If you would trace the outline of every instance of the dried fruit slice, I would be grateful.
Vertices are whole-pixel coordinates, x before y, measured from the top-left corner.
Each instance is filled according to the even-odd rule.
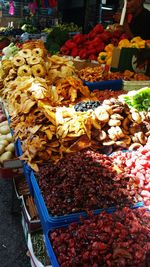
[[[99,107],[95,109],[95,114],[98,120],[104,122],[108,122],[109,120],[109,114],[103,107],[99,106]]]

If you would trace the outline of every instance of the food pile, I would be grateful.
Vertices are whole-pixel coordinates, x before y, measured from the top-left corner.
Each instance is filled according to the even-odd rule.
[[[78,78],[76,70],[71,61],[65,58],[56,55],[48,56],[40,41],[31,41],[24,44],[22,49],[13,57],[12,61],[8,60],[2,60],[1,65],[1,79],[3,79],[2,88],[2,93],[8,106],[11,117],[11,126],[14,131],[14,139],[20,138],[23,152],[21,159],[26,160],[33,169],[37,171],[39,164],[46,160],[51,159],[55,161],[59,160],[64,154],[79,151],[85,148],[99,149],[101,151],[111,147],[113,151],[118,148],[126,148],[133,149],[141,145],[145,145],[149,140],[149,111],[145,112],[138,112],[137,110],[130,108],[124,103],[115,98],[109,100],[99,101],[97,94],[90,92],[87,86],[85,86],[80,78]]]
[[[95,210],[99,208],[104,208],[127,205],[129,206],[142,200],[139,189],[139,191],[134,188],[134,181],[131,176],[117,169],[121,172],[117,174],[116,168],[111,157],[89,150],[85,150],[68,155],[61,159],[58,163],[54,164],[50,162],[41,166],[40,165],[38,182],[46,204],[48,209],[52,215],[63,215],[76,212],[83,211]]]
[[[14,143],[12,135],[10,131],[10,127],[9,127],[5,112],[4,113],[4,109],[3,105],[0,104],[0,165],[2,165],[5,160],[7,160],[12,159],[15,155],[14,156],[15,148]]]
[[[123,169],[125,173],[131,175],[134,182],[135,187],[141,191],[141,195],[144,200],[144,201],[147,206],[150,205],[150,145],[148,145],[143,147],[141,146],[137,151],[121,153],[122,152],[114,152],[112,156],[113,162],[117,164],[122,171]]]
[[[135,108],[140,111],[146,110],[145,111],[149,110],[150,106],[150,89],[149,87],[145,87],[137,91],[132,91],[127,93],[129,94],[124,95],[123,94],[120,98],[126,102],[124,103],[126,103],[131,107]]]
[[[121,73],[122,72],[111,72],[106,71],[104,67],[100,66],[96,67],[92,67],[94,68],[88,67],[84,68],[79,71],[78,72],[78,76],[83,80],[89,82],[105,81],[110,80],[116,80],[121,79],[127,81],[142,81],[150,80],[150,78],[144,74],[140,73],[135,73],[131,71],[127,70]]]
[[[109,44],[104,47],[104,51],[100,52],[97,59],[100,64],[102,64],[111,65],[112,57],[113,52],[114,48],[120,48],[118,49],[127,48],[148,48],[149,46],[149,42],[145,40],[144,40],[139,36],[134,37],[130,40],[126,38],[123,34],[119,41],[119,38],[117,41],[117,38],[115,43],[113,39],[111,39]],[[120,34],[118,32],[118,39],[120,36]]]
[[[82,59],[98,60],[97,59],[97,58],[100,52],[104,50],[104,47],[108,44],[112,42],[113,43],[118,44],[119,40],[126,37],[125,35],[119,34],[115,32],[113,33],[109,31],[104,29],[104,28],[101,24],[97,24],[88,34],[77,34],[70,39],[66,41],[60,50],[63,55],[68,55],[74,57],[78,57]]]
[[[89,215],[88,221],[81,218],[81,224],[72,224],[65,229],[60,228],[48,234],[59,262],[60,266],[80,266],[81,262],[85,266],[125,266],[148,266],[150,254],[149,240],[150,236],[149,213],[143,208],[130,210],[141,202],[149,206],[150,175],[149,168],[150,151],[150,129],[149,88],[141,89],[134,94],[118,97],[123,91],[117,92],[107,91],[103,92],[91,91],[84,85],[83,80],[90,81],[97,81],[122,78],[126,80],[138,79],[150,79],[143,75],[139,75],[129,71],[120,74],[107,72],[100,66],[92,69],[87,68],[78,72],[70,59],[57,55],[49,56],[41,41],[29,41],[16,51],[12,59],[8,58],[1,61],[0,72],[0,85],[2,96],[8,108],[15,141],[20,139],[22,152],[19,158],[29,164],[31,168],[35,171],[39,186],[50,215],[54,216],[69,215],[84,211]],[[76,35],[72,41],[68,40],[64,46],[69,46],[70,51],[75,51],[74,43],[79,44],[82,51],[82,40],[89,52],[93,37],[97,55],[104,45],[97,47],[95,34],[100,35],[96,38],[103,38],[107,43],[110,37],[110,33],[106,33],[99,24],[88,36]],[[9,153],[10,159],[15,148],[8,124],[2,115],[0,122],[0,140],[1,151],[0,162],[6,159],[5,153]],[[91,215],[91,211],[101,208],[105,208],[111,207],[119,209],[113,214],[108,214],[104,212],[96,216]],[[33,199],[27,196],[26,203],[32,218],[37,218],[37,212],[33,206]],[[85,51],[81,52],[81,57],[85,58]],[[86,37],[91,39],[88,44]],[[111,156],[105,155],[114,152]],[[126,149],[126,152],[118,151]],[[91,58],[90,53],[87,58]]]
[[[127,266],[131,267],[136,266],[138,267],[143,266],[149,266],[150,258],[150,249],[149,245],[150,235],[150,214],[144,209],[131,210],[128,208],[121,209],[112,214],[108,214],[104,212],[87,220],[82,219],[81,224],[72,223],[69,227],[57,229],[49,233],[49,237],[52,243],[53,248],[61,267],[70,266],[80,266],[81,261],[83,266],[91,266],[95,267],[102,266],[110,266],[114,267],[119,266]]]

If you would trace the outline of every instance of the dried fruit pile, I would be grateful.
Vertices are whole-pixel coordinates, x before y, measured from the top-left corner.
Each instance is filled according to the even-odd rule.
[[[51,159],[55,161],[59,160],[66,153],[72,153],[87,148],[103,150],[115,150],[119,147],[132,149],[144,145],[148,142],[150,134],[150,112],[144,113],[140,113],[136,110],[131,109],[125,104],[114,98],[110,100],[104,100],[99,107],[98,99],[96,95],[90,92],[89,88],[83,84],[82,80],[76,77],[76,72],[72,62],[65,58],[58,56],[46,57],[46,51],[40,46],[38,49],[37,42],[33,41],[26,46],[16,54],[12,61],[8,60],[3,60],[0,67],[0,75],[3,81],[3,86],[2,94],[7,103],[9,110],[8,111],[11,117],[11,127],[13,128],[15,140],[20,138],[23,152],[21,159],[27,161],[30,166],[36,171],[38,171],[38,164]],[[32,71],[40,63],[45,70],[42,74],[38,70],[35,76]]]
[[[143,198],[144,201],[146,205],[150,205],[150,145],[146,145],[148,146],[141,147],[136,151],[132,151],[132,153],[128,152],[124,153],[120,152],[115,152],[112,156],[113,161],[122,169],[124,170],[126,174],[130,174],[131,175],[133,180],[136,187],[140,189],[140,194]]]
[[[128,92],[123,90],[118,90],[114,91],[108,90],[107,89],[102,91],[100,90],[94,90],[93,93],[90,93],[97,97],[98,100],[101,101],[106,100],[104,99],[116,98],[121,95],[124,94],[125,94]]]
[[[57,229],[49,234],[50,239],[59,263],[61,267],[71,266],[69,267],[77,266],[88,267],[86,266],[99,267],[97,266],[106,267],[140,267],[149,266],[150,258],[150,214],[143,209],[132,210],[125,208],[123,210],[117,211],[113,214],[102,213],[87,220],[82,220],[81,224],[71,224],[68,228],[62,229],[64,228]]]
[[[99,66],[97,67],[87,67],[78,71],[78,75],[81,79],[86,81],[89,82],[103,81],[112,80],[122,79],[127,81],[138,80],[150,80],[150,78],[147,76],[141,73],[138,73],[138,74],[131,71],[127,70],[123,72],[111,72],[106,71],[104,67]]]
[[[100,208],[104,208],[117,205],[128,205],[137,202],[141,199],[138,193],[134,190],[133,185],[130,181],[130,176],[124,174],[119,174],[115,171],[112,159],[110,157],[88,150],[90,151],[85,151],[77,152],[71,155],[67,155],[56,164],[50,163],[40,167],[39,176],[39,185],[43,195],[46,205],[52,215],[62,215],[75,212]]]

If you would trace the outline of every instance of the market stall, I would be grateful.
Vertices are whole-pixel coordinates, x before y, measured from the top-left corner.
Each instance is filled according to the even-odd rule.
[[[48,258],[53,266],[64,266],[72,264],[93,264],[97,265],[100,261],[107,265],[131,262],[132,266],[142,261],[145,265],[149,260],[149,250],[147,243],[149,237],[148,214],[149,200],[149,134],[150,130],[149,115],[149,100],[150,96],[149,77],[145,74],[135,74],[134,71],[112,72],[103,65],[89,66],[78,70],[74,65],[74,61],[61,55],[48,55],[42,40],[25,42],[21,48],[5,49],[5,55],[1,62],[1,92],[2,98],[9,115],[9,122],[15,143],[16,152],[23,165],[23,170],[28,186],[24,185],[25,181],[15,179],[14,184],[17,192],[17,187],[22,190],[18,195],[22,202],[22,223],[29,249],[32,266],[42,266],[36,260],[31,243],[33,232],[41,229],[44,235],[44,239],[48,256],[41,256]],[[131,93],[125,90],[123,80],[131,81],[140,81],[147,84],[147,88],[134,91],[133,87]],[[101,221],[101,226],[108,222],[107,229],[101,227],[98,233],[97,227]],[[7,152],[1,152],[2,163],[10,159],[4,157]],[[116,234],[112,232],[110,224],[116,225]],[[99,238],[108,234],[112,236],[109,240]],[[125,246],[129,241],[130,247],[129,251],[125,253]],[[136,237],[138,232],[143,237],[142,241]],[[119,243],[119,250],[114,250],[114,245]],[[93,239],[87,238],[90,229]],[[135,254],[135,242],[138,243]],[[83,244],[79,239],[81,233]],[[139,228],[134,228],[137,223]],[[85,237],[82,235],[83,228]],[[72,236],[73,232],[78,234]],[[130,226],[131,231],[127,232]],[[131,233],[135,233],[133,238]]]
[[[94,267],[103,266],[130,266],[145,267],[150,265],[150,227],[149,223],[150,213],[150,117],[150,41],[143,39],[139,36],[131,37],[111,27],[106,29],[99,23],[84,35],[81,28],[73,23],[69,24],[61,24],[57,22],[55,26],[43,28],[43,33],[39,32],[39,36],[30,36],[26,39],[8,39],[1,48],[0,77],[1,102],[0,109],[0,172],[2,177],[12,177],[15,193],[21,204],[21,218],[31,264],[35,267],[50,266],[57,267],[90,266]],[[50,8],[55,9],[57,5],[56,1],[35,1],[28,7],[32,15],[43,10],[50,12]],[[22,30],[33,35],[34,25],[23,24]],[[9,12],[14,12],[15,6],[9,1]],[[44,33],[46,38],[42,39]]]

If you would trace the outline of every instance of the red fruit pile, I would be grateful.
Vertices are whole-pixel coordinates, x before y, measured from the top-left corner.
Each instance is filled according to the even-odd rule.
[[[102,51],[103,51],[105,46],[109,43],[111,43],[117,46],[119,41],[122,37],[120,33],[116,31],[117,32],[112,33],[109,31],[104,29],[102,25],[101,24],[97,24],[88,34],[79,34],[75,35],[72,39],[67,40],[60,50],[63,55],[69,55],[73,57],[77,57],[78,56],[82,59],[84,59],[97,60],[98,54]],[[125,38],[124,35],[123,38]]]
[[[140,195],[141,195],[146,205],[150,205],[150,145],[145,145],[147,146],[141,147],[136,151],[123,153],[121,152],[115,152],[112,157],[112,158],[117,165],[124,170],[125,173],[130,174],[132,182],[140,191]]]
[[[54,230],[49,236],[56,256],[61,267],[69,266],[70,267],[115,267],[148,267],[150,262],[150,213],[145,211],[142,207],[136,210],[131,210],[128,208],[124,208],[123,210],[117,211],[113,214],[108,214],[104,212],[94,217],[94,216],[87,220],[82,220],[81,224],[72,223],[68,228],[62,228]]]
[[[42,192],[47,207],[52,215],[62,215],[74,212],[93,210],[99,208],[104,208],[112,206],[129,204],[140,201],[139,196],[135,190],[130,188],[129,182],[130,178],[124,174],[117,174],[113,167],[113,161],[110,157],[91,151],[81,151],[70,155],[68,155],[61,159],[57,164],[50,163],[40,167],[39,179],[38,179],[40,188]]]
[[[125,94],[128,92],[124,90],[117,90],[115,91],[111,90],[113,91],[106,89],[102,91],[98,90],[94,90],[92,94],[92,95],[96,96],[99,101],[104,101],[105,99],[116,98],[121,95],[124,94]]]

